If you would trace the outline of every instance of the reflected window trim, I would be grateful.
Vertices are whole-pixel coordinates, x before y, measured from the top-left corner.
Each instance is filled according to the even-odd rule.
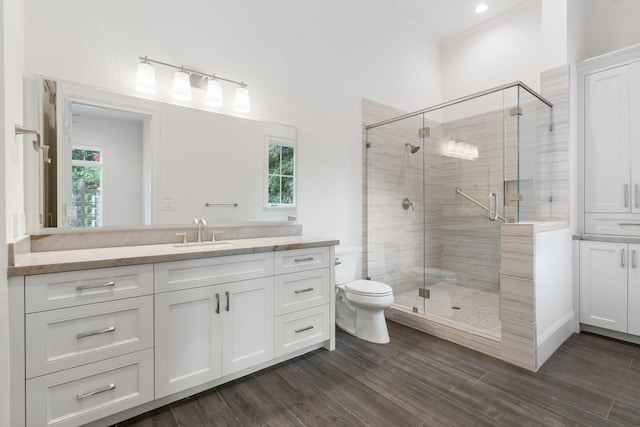
[[[297,201],[297,141],[277,136],[267,135],[265,138],[264,162],[265,166],[264,179],[264,204],[263,208],[267,210],[274,209],[295,209]],[[282,173],[282,149],[280,152],[280,158],[279,163],[280,173],[270,173],[270,148],[273,146],[288,147],[293,149],[293,170],[291,175]],[[293,184],[292,197],[294,202],[290,203],[275,203],[270,201],[270,177],[280,177],[280,197],[282,194],[282,178],[292,178]]]

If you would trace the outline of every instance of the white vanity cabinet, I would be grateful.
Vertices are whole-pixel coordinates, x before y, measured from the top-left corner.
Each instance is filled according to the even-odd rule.
[[[331,318],[331,301],[333,297],[333,288],[331,284],[330,267],[332,263],[330,247],[275,252],[275,310],[276,314],[275,323],[275,352],[277,357],[316,343],[325,341],[330,338]]]
[[[151,264],[38,275],[25,277],[25,321],[26,426],[77,426],[153,400],[153,272]]]
[[[154,263],[9,277],[11,337],[12,425],[72,427],[87,424],[108,425],[321,347],[335,349],[333,246],[293,248],[302,237],[287,237],[283,248],[271,240],[262,253],[258,247],[250,247],[245,254],[209,256],[187,253],[188,259],[166,262],[160,254]]]
[[[155,303],[156,321],[155,325],[156,347],[156,398],[165,396],[203,384],[272,359],[274,355],[273,328],[273,276],[221,285],[209,286],[157,294]]]
[[[640,336],[640,245],[624,243],[588,241],[581,241],[580,246],[580,322],[587,325]]]

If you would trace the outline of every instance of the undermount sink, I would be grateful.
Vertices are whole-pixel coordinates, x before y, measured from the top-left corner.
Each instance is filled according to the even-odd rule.
[[[193,242],[176,244],[172,245],[177,248],[181,248],[204,247],[212,246],[217,247],[225,247],[223,246],[232,247],[236,247],[240,246],[236,243],[231,241],[208,241],[204,242]]]

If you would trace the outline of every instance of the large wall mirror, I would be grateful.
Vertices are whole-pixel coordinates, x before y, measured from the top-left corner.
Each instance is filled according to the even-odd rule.
[[[31,169],[38,177],[33,187],[34,228],[82,228],[186,224],[196,217],[205,219],[211,224],[282,221],[296,216],[295,198],[296,130],[294,126],[258,121],[114,93],[79,84],[36,77],[34,81],[34,110],[45,145],[49,145],[50,164],[42,161],[41,154],[31,153],[25,157],[27,174]],[[284,166],[276,179],[282,189],[274,189],[274,140],[284,148],[279,159]],[[285,202],[274,202],[274,193],[290,195]]]

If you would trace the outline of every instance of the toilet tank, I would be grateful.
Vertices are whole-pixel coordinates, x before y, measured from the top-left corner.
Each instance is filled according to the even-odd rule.
[[[360,278],[358,271],[359,258],[361,253],[361,248],[357,246],[336,246],[335,252],[337,261],[339,261],[339,265],[336,261],[335,274],[336,284],[341,284],[350,282]]]

